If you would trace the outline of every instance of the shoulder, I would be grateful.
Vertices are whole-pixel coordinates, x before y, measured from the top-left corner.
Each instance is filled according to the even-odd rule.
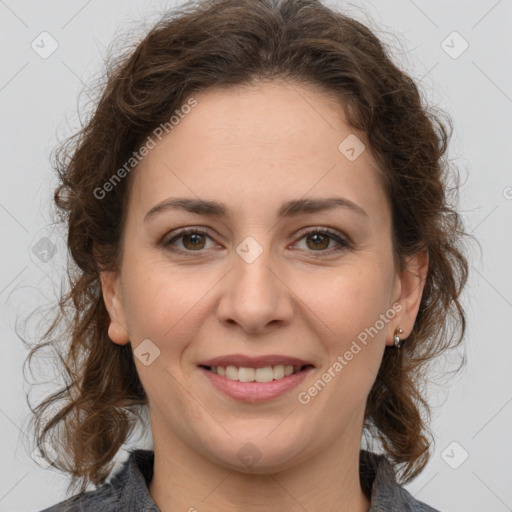
[[[406,490],[402,487],[398,485],[399,501],[398,501],[402,506],[404,511],[409,512],[441,512],[437,509],[435,509],[427,504],[416,499]],[[390,508],[389,510],[395,510]]]
[[[153,459],[154,453],[148,450],[135,450],[130,452],[129,456],[118,473],[114,475],[110,482],[103,484],[94,490],[78,494],[41,511],[42,512],[96,512],[100,510],[104,512],[119,512],[129,510],[143,510],[147,512],[159,512],[158,508],[149,495],[147,484],[152,478]]]
[[[362,487],[368,495],[371,495],[371,506],[368,512],[384,512],[393,511],[416,512],[441,512],[416,499],[405,489],[397,483],[394,471],[389,461],[384,455],[380,455],[363,450],[361,450],[360,459],[360,474]]]
[[[91,512],[95,510],[101,510],[111,512],[118,510],[121,496],[121,489],[116,489],[110,484],[104,484],[95,490],[78,494],[57,504],[45,509],[40,512]]]

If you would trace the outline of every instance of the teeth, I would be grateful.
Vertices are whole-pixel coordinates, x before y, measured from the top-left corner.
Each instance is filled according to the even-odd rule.
[[[273,368],[270,366],[266,366],[268,367],[264,367],[256,369],[254,373],[254,380],[257,382],[268,382],[272,381],[274,377],[273,374]],[[239,372],[240,374],[240,369]]]
[[[282,378],[285,374],[285,368],[283,365],[273,366],[273,377],[274,379],[278,379]]]
[[[252,368],[248,368],[243,367],[239,368],[237,373],[238,373],[237,379],[241,382],[251,382],[255,380],[255,377],[256,373],[261,369],[256,370]]]
[[[283,365],[268,366],[260,368],[237,367],[232,365],[225,367],[219,366],[210,368],[212,372],[232,380],[243,382],[259,382],[264,383],[279,379],[297,372],[301,370],[301,366]]]
[[[238,380],[238,368],[234,366],[227,366],[226,369],[225,377],[231,380]]]

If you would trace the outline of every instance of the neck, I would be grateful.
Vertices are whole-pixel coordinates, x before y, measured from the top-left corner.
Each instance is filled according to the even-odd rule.
[[[155,459],[153,477],[148,489],[153,499],[162,512],[180,510],[194,512],[234,512],[242,510],[250,512],[303,512],[307,510],[322,510],[326,512],[368,512],[370,501],[361,489],[359,473],[359,462],[360,440],[347,442],[342,434],[336,445],[290,468],[275,472],[248,473],[230,469],[214,463],[178,441],[166,438],[164,443],[159,442],[158,429],[153,429]]]

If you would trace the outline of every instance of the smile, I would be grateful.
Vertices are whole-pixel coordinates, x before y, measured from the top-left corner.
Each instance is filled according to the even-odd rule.
[[[281,379],[286,376],[298,373],[307,366],[280,365],[268,366],[257,368],[230,366],[217,366],[205,367],[209,370],[218,375],[225,377],[230,380],[242,382],[256,382],[263,383]]]
[[[279,397],[297,387],[314,367],[310,365],[301,366],[283,365],[270,366],[257,368],[226,366],[198,366],[202,373],[217,390],[234,399],[245,402],[254,403],[271,400]]]

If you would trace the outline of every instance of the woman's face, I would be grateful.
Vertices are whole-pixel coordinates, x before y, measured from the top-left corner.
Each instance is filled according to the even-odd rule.
[[[405,339],[413,328],[423,282],[408,271],[401,275],[395,268],[392,255],[390,206],[365,137],[347,125],[341,106],[321,93],[301,85],[274,82],[238,90],[211,90],[195,95],[197,105],[147,154],[134,173],[124,237],[122,268],[118,274],[102,273],[103,294],[111,317],[109,336],[117,344],[131,343],[139,376],[148,396],[155,450],[174,447],[222,466],[242,471],[260,472],[287,468],[320,455],[337,456],[345,445],[359,448],[366,400],[377,374],[385,346],[393,344],[393,331],[400,325]],[[172,208],[169,200],[182,200]],[[320,203],[333,199],[328,208]]]

